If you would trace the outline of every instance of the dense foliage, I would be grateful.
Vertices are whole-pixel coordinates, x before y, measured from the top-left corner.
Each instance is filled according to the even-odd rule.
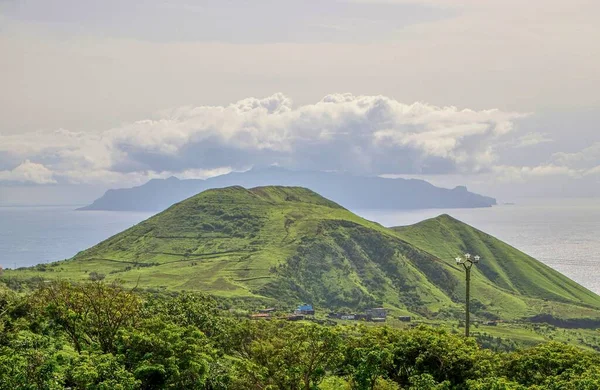
[[[541,344],[533,348],[507,353],[494,352],[480,347],[476,342],[438,329],[423,327],[406,330],[359,325],[349,326],[323,326],[311,322],[251,321],[219,306],[212,298],[199,294],[138,292],[116,284],[95,280],[84,283],[46,282],[28,294],[0,289],[0,389],[355,389],[600,389],[600,355],[560,343]]]

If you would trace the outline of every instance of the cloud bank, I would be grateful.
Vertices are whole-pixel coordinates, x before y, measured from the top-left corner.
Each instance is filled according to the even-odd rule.
[[[0,171],[0,181],[41,184],[54,184],[57,182],[53,178],[53,172],[41,164],[33,163],[26,159],[25,161],[12,170]]]
[[[435,174],[484,172],[490,170],[496,159],[494,145],[500,139],[513,131],[513,122],[524,114],[495,110],[476,110],[434,106],[423,103],[405,104],[384,96],[356,96],[349,94],[331,94],[316,103],[295,107],[289,97],[279,93],[262,99],[247,98],[226,106],[183,107],[162,111],[156,118],[137,121],[100,132],[82,132],[62,130],[0,136],[0,180],[46,184],[59,182],[120,184],[142,182],[150,178],[172,175],[187,177],[205,177],[229,171],[274,164],[293,169],[333,170],[364,174]]]

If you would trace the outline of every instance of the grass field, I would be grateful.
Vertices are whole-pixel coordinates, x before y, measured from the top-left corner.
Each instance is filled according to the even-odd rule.
[[[122,280],[126,285],[175,290],[201,290],[222,297],[270,300],[275,304],[292,306],[300,302],[310,302],[320,308],[347,308],[351,310],[383,305],[394,315],[411,315],[421,320],[446,321],[462,317],[464,297],[464,271],[454,263],[454,257],[466,252],[478,253],[484,260],[474,268],[472,283],[472,310],[475,319],[500,319],[512,322],[544,313],[563,319],[600,319],[600,297],[527,255],[490,236],[446,215],[411,226],[389,229],[361,218],[338,205],[307,189],[294,187],[262,187],[249,190],[239,187],[206,191],[173,206],[161,213],[65,261],[5,272],[3,280],[32,278],[82,280],[90,279],[90,273],[101,274],[108,280]]]

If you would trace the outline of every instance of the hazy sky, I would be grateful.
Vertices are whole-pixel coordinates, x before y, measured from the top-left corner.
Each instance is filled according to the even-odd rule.
[[[0,203],[57,202],[86,202],[108,188],[138,185],[155,176],[203,177],[275,163],[293,169],[339,170],[360,174],[422,177],[443,186],[468,185],[470,189],[506,199],[524,196],[600,196],[600,22],[600,2],[593,0],[310,0],[202,1],[180,0],[0,0]]]

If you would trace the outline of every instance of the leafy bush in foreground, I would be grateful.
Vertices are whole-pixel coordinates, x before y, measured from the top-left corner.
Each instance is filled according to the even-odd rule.
[[[449,389],[482,390],[563,389],[591,390],[600,388],[600,358],[597,354],[559,343],[550,343],[510,353],[483,350],[475,341],[429,327],[401,330],[386,327],[344,326],[323,326],[312,323],[276,321],[250,321],[232,316],[208,296],[187,293],[153,294],[124,289],[121,285],[95,280],[80,284],[61,282],[45,283],[30,294],[18,294],[2,289],[0,293],[0,389],[227,389],[237,390],[264,389],[436,390]]]

